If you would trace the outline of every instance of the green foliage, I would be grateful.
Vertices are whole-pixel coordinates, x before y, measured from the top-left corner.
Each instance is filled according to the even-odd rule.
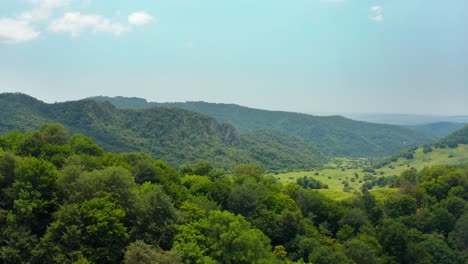
[[[190,259],[192,263],[202,263],[203,256],[194,256],[194,251],[200,253],[222,263],[267,263],[272,258],[271,249],[268,238],[257,229],[253,229],[247,221],[241,216],[236,216],[228,212],[212,211],[207,218],[190,224],[179,227],[180,232],[176,237],[176,242],[175,249],[180,251],[186,259]]]
[[[297,180],[297,184],[301,185],[303,188],[318,189],[328,189],[328,185],[324,184],[317,180],[311,177],[310,178],[307,176],[303,176],[305,177],[299,178]]]
[[[83,240],[83,244],[87,245],[86,249],[86,253],[93,262],[102,263],[114,263],[121,259],[122,249],[127,243],[128,237],[127,229],[123,222],[125,215],[125,211],[109,197],[102,198],[95,198],[85,201],[80,205],[79,210],[84,228],[82,240]]]
[[[409,170],[396,177],[393,191],[385,192],[376,198],[374,192],[365,192],[345,200],[329,199],[319,190],[315,190],[293,183],[284,185],[255,165],[239,165],[230,173],[219,169],[207,161],[181,167],[179,172],[164,162],[155,160],[142,153],[115,154],[101,152],[94,142],[81,136],[71,136],[57,124],[32,133],[0,136],[5,148],[0,150],[0,263],[252,263],[454,263],[463,263],[467,260],[468,231],[468,167],[432,166],[419,171]],[[58,160],[51,157],[49,149],[66,149]],[[20,149],[30,138],[34,147],[24,152]],[[349,174],[355,180],[357,175]]]
[[[157,249],[152,246],[147,244],[140,240],[138,240],[128,245],[125,251],[124,264],[181,264],[182,262],[181,256],[175,252],[167,251],[162,251]]]
[[[352,239],[345,242],[344,245],[344,250],[343,248],[344,253],[348,258],[356,263],[363,264],[376,264],[380,263],[380,262],[374,249],[369,245],[363,241],[356,239]]]
[[[139,187],[138,193],[138,197],[132,212],[134,219],[133,227],[131,231],[131,234],[133,238],[142,240],[151,245],[158,246],[164,249],[170,249],[175,232],[175,225],[178,221],[178,216],[171,200],[164,192],[160,186],[153,185],[146,183]]]

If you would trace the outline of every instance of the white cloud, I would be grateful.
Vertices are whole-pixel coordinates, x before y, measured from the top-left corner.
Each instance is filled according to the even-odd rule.
[[[128,20],[129,24],[137,26],[148,24],[154,20],[154,17],[148,14],[147,12],[143,11],[140,11],[132,13],[128,16]]]
[[[84,31],[89,30],[95,32],[106,32],[111,33],[115,35],[120,35],[130,30],[129,28],[119,23],[113,23],[108,19],[104,17],[97,15],[84,15],[78,12],[68,12],[70,13],[65,13],[63,17],[55,20],[51,22],[49,26],[49,30],[55,32],[60,32],[69,33],[71,36],[76,37],[80,35]]]
[[[372,6],[370,9],[371,14],[370,19],[376,22],[382,22],[384,19],[383,12],[383,8],[380,6]]]
[[[371,17],[371,19],[377,22],[382,22],[384,20],[384,16],[381,14],[377,14],[379,15],[375,15]]]
[[[69,5],[70,1],[68,0],[29,0],[35,6],[32,10],[21,13],[18,17],[18,19],[29,22],[34,22],[47,20],[51,15],[54,9],[60,8]]]
[[[45,20],[49,18],[51,14],[51,11],[47,9],[37,8],[39,9],[33,9],[33,10],[21,13],[18,17],[19,20],[22,20],[26,22],[33,22]]]
[[[111,21],[110,19],[103,16],[92,14],[82,14],[78,12],[70,12],[64,13],[62,17],[52,20],[51,17],[56,9],[67,7],[71,4],[72,0],[25,0],[32,5],[31,9],[24,12],[13,18],[4,18],[0,17],[0,43],[17,43],[29,41],[36,39],[41,33],[36,27],[44,27],[44,22],[48,23],[48,30],[52,32],[58,32],[67,33],[74,37],[76,37],[86,31],[99,32],[105,32],[118,35],[131,31],[131,27],[144,25],[152,22],[155,18],[146,12],[142,11],[131,13],[128,17],[128,24],[124,24]],[[120,11],[116,15],[120,17]]]
[[[372,8],[371,6],[371,11],[376,12],[381,12],[382,11],[382,7],[380,6],[373,6]]]
[[[16,19],[10,19],[0,19],[0,43],[8,43],[12,44],[30,41],[36,38],[41,34],[37,31],[27,22],[22,20]]]

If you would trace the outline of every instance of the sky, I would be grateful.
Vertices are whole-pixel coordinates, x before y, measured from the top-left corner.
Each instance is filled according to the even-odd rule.
[[[458,0],[206,0],[0,0],[0,92],[22,92],[47,102],[74,100],[97,95],[142,97],[156,102],[201,101],[238,104],[257,108],[312,113],[392,113],[444,115],[468,115],[468,0]]]

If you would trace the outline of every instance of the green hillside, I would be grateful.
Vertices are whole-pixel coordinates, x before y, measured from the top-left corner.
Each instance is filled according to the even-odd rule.
[[[201,102],[171,103],[148,103],[144,99],[119,97],[115,98],[103,97],[96,97],[95,100],[110,102],[119,108],[129,108],[138,109],[157,106],[168,106],[181,108],[203,113],[214,118],[220,122],[227,122],[234,125],[241,133],[250,132],[261,129],[275,130],[301,139],[306,143],[317,146],[324,153],[332,156],[367,157],[391,155],[409,146],[416,146],[430,142],[432,138],[424,132],[400,126],[377,124],[355,121],[339,116],[330,116],[324,117],[288,112],[260,110],[232,104],[217,104]]]
[[[288,170],[283,164],[289,164],[289,168],[305,169],[321,165],[327,158],[314,146],[307,144],[302,140],[283,133],[270,130],[259,130],[241,135],[241,148],[247,151],[257,164],[270,164],[270,168],[276,171]]]
[[[452,133],[464,127],[466,124],[462,123],[444,122],[437,122],[435,123],[426,124],[422,125],[410,126],[411,128],[424,132],[430,136],[434,138],[441,138],[447,136]]]
[[[326,157],[313,148],[299,143],[292,138],[286,138],[276,143],[275,139],[281,138],[272,133],[263,133],[264,143],[260,143],[255,140],[259,134],[246,135],[243,140],[232,125],[218,123],[215,119],[199,113],[178,108],[159,107],[139,110],[117,109],[109,103],[102,103],[91,100],[85,100],[53,104],[47,104],[26,95],[18,94],[0,94],[0,133],[5,133],[12,130],[30,131],[38,128],[44,123],[59,122],[63,124],[74,133],[82,133],[92,138],[107,150],[117,152],[140,151],[150,153],[157,159],[163,159],[173,165],[192,163],[202,160],[209,160],[219,167],[230,168],[237,163],[257,163],[267,169],[300,169],[306,166],[315,166],[324,161]]]
[[[315,179],[328,186],[328,188],[319,190],[331,198],[338,199],[344,199],[355,196],[354,192],[359,192],[364,186],[371,187],[376,194],[390,192],[395,189],[382,188],[391,185],[397,176],[408,170],[421,171],[428,167],[445,165],[456,166],[468,166],[468,125],[460,129],[445,137],[437,140],[432,143],[418,148],[416,147],[408,148],[395,155],[376,161],[369,159],[336,158],[329,161],[320,168],[314,170],[310,168],[306,170],[272,174],[277,179],[284,183],[294,183],[299,179],[305,176]]]
[[[432,145],[432,146],[442,148],[448,147],[451,148],[456,147],[460,144],[468,144],[468,125],[467,125],[462,128],[462,129],[458,130],[451,134],[445,137],[435,141]]]

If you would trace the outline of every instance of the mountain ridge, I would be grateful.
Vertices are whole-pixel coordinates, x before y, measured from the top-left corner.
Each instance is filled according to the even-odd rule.
[[[150,153],[156,158],[166,160],[169,164],[178,165],[206,160],[212,161],[216,166],[228,168],[240,163],[257,163],[268,169],[284,167],[283,169],[301,168],[317,166],[327,159],[323,154],[311,146],[295,144],[292,139],[277,145],[278,151],[264,144],[260,146],[269,158],[251,154],[251,144],[243,143],[241,138],[235,127],[227,123],[220,123],[213,118],[201,113],[173,107],[160,107],[136,110],[128,109],[118,109],[109,102],[98,102],[88,99],[51,104],[47,104],[30,96],[22,94],[0,94],[0,133],[4,133],[14,130],[28,131],[36,129],[45,123],[59,122],[74,133],[81,133],[94,139],[107,150],[118,152],[139,151]],[[291,159],[300,152],[309,154],[295,160]]]
[[[101,96],[89,99],[112,102],[117,108],[131,108],[136,109],[156,107],[175,107],[203,113],[214,118],[220,122],[228,122],[235,126],[241,134],[263,129],[275,130],[298,138],[309,144],[316,146],[326,154],[333,156],[341,156],[362,157],[391,155],[409,146],[417,146],[431,142],[432,137],[423,132],[405,127],[356,121],[340,116],[314,116],[306,114],[281,111],[273,111],[256,109],[233,104],[224,104],[200,102],[170,103],[161,103],[149,102],[145,100],[121,97],[114,98]]]

